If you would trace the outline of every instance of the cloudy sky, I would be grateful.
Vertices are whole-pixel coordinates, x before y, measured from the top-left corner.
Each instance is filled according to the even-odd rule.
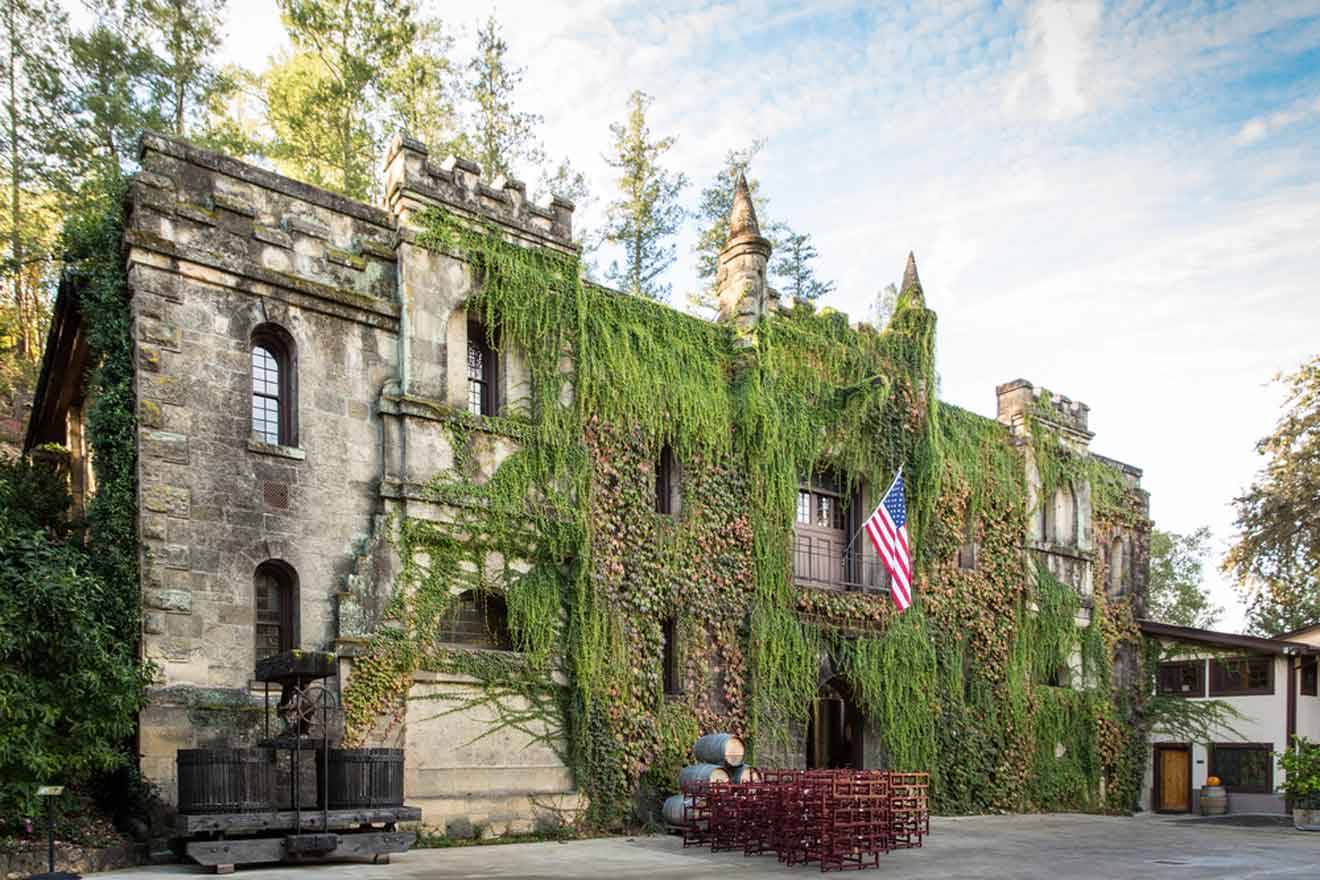
[[[652,129],[678,138],[672,164],[692,178],[689,203],[716,172],[725,151],[763,137],[767,144],[754,168],[773,216],[813,235],[823,275],[839,283],[827,303],[860,317],[877,289],[899,277],[907,251],[915,250],[930,306],[939,312],[939,365],[944,399],[993,416],[995,385],[1020,376],[1090,405],[1095,451],[1143,467],[1157,526],[1180,533],[1208,523],[1221,551],[1232,531],[1231,501],[1259,466],[1252,443],[1272,427],[1280,396],[1269,380],[1320,349],[1320,2],[1202,3],[915,2],[887,8],[867,3],[690,3],[653,0],[499,3],[514,60],[527,68],[523,107],[545,117],[542,136],[552,156],[570,156],[604,193],[611,183],[601,154],[633,88],[654,94]],[[231,59],[259,69],[284,40],[272,2],[231,0],[226,49]],[[432,5],[458,37],[457,55],[467,55],[483,4]],[[694,284],[689,229],[671,277],[677,296]],[[1235,593],[1217,574],[1213,585],[1231,629],[1242,620]]]

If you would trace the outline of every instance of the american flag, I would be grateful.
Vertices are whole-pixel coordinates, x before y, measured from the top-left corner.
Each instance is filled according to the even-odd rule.
[[[912,555],[906,521],[906,504],[901,467],[893,482],[874,511],[864,524],[865,529],[891,576],[891,591],[893,599],[900,611],[906,610],[912,603]]]

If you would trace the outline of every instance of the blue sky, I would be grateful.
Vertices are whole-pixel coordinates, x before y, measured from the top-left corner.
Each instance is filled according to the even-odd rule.
[[[611,182],[601,155],[634,87],[654,94],[652,129],[679,138],[671,160],[690,176],[689,204],[717,170],[724,152],[763,137],[767,143],[754,168],[772,216],[814,236],[822,274],[839,284],[827,303],[860,318],[876,290],[899,277],[907,251],[915,250],[930,306],[939,313],[939,365],[943,398],[988,415],[994,414],[994,385],[1020,376],[1090,405],[1096,451],[1143,467],[1157,526],[1180,532],[1208,523],[1221,550],[1231,533],[1231,501],[1259,466],[1252,444],[1274,424],[1280,396],[1268,379],[1320,351],[1320,0],[1307,3],[916,2],[892,6],[834,2],[662,3],[649,0],[544,1],[496,6],[517,63],[527,66],[523,106],[546,117],[542,133],[551,156],[570,156],[605,195]],[[232,0],[226,54],[257,68],[284,40],[272,2]],[[465,56],[477,20],[489,10],[478,3],[431,7],[449,21]],[[677,301],[694,283],[691,228],[680,238],[680,259],[670,274]],[[1228,607],[1227,627],[1241,622],[1234,591],[1212,572],[1216,599]],[[598,204],[584,212],[588,224],[598,220]]]

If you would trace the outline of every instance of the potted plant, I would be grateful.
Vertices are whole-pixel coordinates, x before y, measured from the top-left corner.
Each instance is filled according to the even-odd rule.
[[[1295,827],[1300,830],[1320,831],[1320,743],[1312,742],[1301,736],[1295,736],[1292,748],[1279,755],[1281,765],[1287,776],[1279,790],[1292,804]]]

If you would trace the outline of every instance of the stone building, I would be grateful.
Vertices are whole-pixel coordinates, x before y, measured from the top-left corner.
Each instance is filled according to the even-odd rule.
[[[499,338],[480,310],[467,308],[483,274],[459,248],[428,245],[422,216],[438,207],[460,220],[478,220],[509,244],[573,258],[572,203],[534,205],[518,181],[482,182],[479,167],[460,159],[437,160],[422,144],[401,136],[389,148],[384,205],[365,205],[180,141],[148,133],[124,211],[123,249],[137,358],[138,479],[143,611],[142,654],[156,664],[158,677],[140,721],[141,768],[172,798],[176,749],[249,743],[257,739],[261,701],[251,675],[256,657],[290,647],[340,653],[343,688],[376,634],[392,625],[391,585],[405,566],[396,542],[401,522],[454,523],[463,485],[486,487],[534,428],[536,390],[528,354]],[[408,801],[424,808],[427,823],[458,833],[476,826],[519,832],[545,813],[577,806],[582,792],[560,746],[567,734],[542,720],[502,725],[489,705],[463,699],[482,692],[478,676],[453,669],[410,669],[404,706],[383,713],[367,740],[406,748]],[[1089,624],[1095,590],[1139,605],[1144,592],[1148,522],[1139,469],[1090,456],[1086,406],[1017,380],[998,387],[998,436],[1023,451],[1031,507],[1018,542],[1079,596],[1078,625]],[[887,604],[888,577],[871,547],[851,539],[885,487],[822,472],[802,481],[792,542],[790,583],[804,595],[838,595]],[[76,495],[92,490],[82,438],[86,357],[75,278],[63,284],[26,446],[60,442],[73,450]],[[770,243],[761,236],[747,190],[740,186],[718,275],[719,325],[731,327],[733,357],[756,357],[758,328],[807,308],[784,300],[766,284]],[[875,765],[885,760],[885,735],[823,657],[819,700],[789,727],[788,745],[760,753],[792,765]],[[465,576],[434,638],[474,653],[511,653],[504,603],[470,589]],[[1073,461],[1102,462],[1134,509],[1125,520],[1096,521],[1091,481],[1044,482],[1033,454],[1032,428],[1049,430]],[[737,665],[725,657],[711,675],[676,660],[677,632],[669,619],[646,622],[659,633],[664,695],[705,688],[695,718],[723,718]],[[688,515],[701,466],[665,446],[636,479],[655,482],[655,512],[675,520]],[[951,578],[978,567],[978,531],[971,525],[948,564]],[[534,563],[493,553],[477,564],[525,575]],[[565,351],[558,399],[573,403],[573,351]],[[909,260],[903,294],[925,309],[914,260]],[[750,557],[750,537],[727,552]]]

